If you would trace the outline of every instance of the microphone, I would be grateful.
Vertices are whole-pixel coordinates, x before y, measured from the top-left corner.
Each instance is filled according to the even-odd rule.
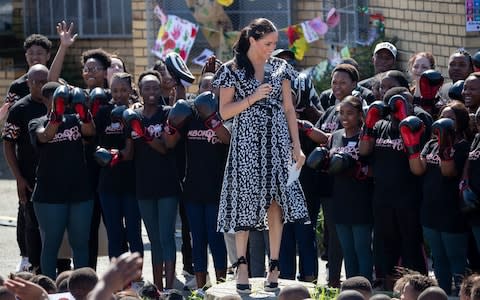
[[[264,66],[264,77],[262,83],[263,84],[270,84],[271,79],[272,75],[273,67],[270,63],[267,62]],[[264,98],[259,101],[265,102],[267,99],[268,98]]]

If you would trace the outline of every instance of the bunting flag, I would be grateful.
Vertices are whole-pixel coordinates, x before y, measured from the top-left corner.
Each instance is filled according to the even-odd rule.
[[[287,32],[286,32],[289,42],[289,49],[294,53],[296,61],[297,60],[302,60],[305,54],[305,53],[308,49],[309,45],[306,40],[301,26],[299,25],[292,25],[287,28]]]
[[[174,51],[180,55],[185,62],[194,43],[199,27],[197,24],[188,21],[180,18],[174,15],[168,15],[166,23],[161,25],[157,37],[152,53],[163,60],[169,52]]]
[[[228,7],[229,6],[232,4],[233,4],[234,1],[232,0],[217,0],[217,1],[220,5]]]

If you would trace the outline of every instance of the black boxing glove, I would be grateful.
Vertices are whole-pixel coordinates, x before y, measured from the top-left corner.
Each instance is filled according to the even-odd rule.
[[[184,61],[178,53],[172,51],[167,54],[165,60],[165,64],[167,68],[170,73],[177,81],[177,83],[188,86],[194,82],[195,78],[194,76],[188,68]]]
[[[465,80],[459,80],[452,84],[448,91],[448,97],[452,100],[458,100],[462,102],[464,102],[463,96],[462,93],[464,85]]]
[[[438,154],[441,160],[449,161],[453,159],[453,146],[455,135],[455,128],[454,121],[449,118],[442,118],[432,123],[432,133],[437,137],[438,143]]]
[[[57,124],[63,122],[66,107],[69,103],[70,99],[70,92],[67,86],[66,85],[62,85],[58,87],[57,87],[53,95],[53,100],[51,112],[50,111],[49,118],[50,122],[57,123]]]
[[[218,102],[214,94],[210,91],[206,91],[196,97],[194,101],[194,105],[200,117],[204,122],[205,126],[210,129],[215,130],[220,127],[223,123],[217,111],[218,107]]]
[[[306,120],[301,120],[297,119],[297,124],[299,131],[304,133],[305,135],[309,136],[313,130],[314,128],[314,126],[310,121]]]
[[[94,154],[94,157],[98,164],[102,167],[104,167],[108,166],[112,167],[119,163],[122,159],[122,156],[120,151],[116,149],[111,149],[109,150],[98,146]]]
[[[350,154],[342,152],[337,152],[339,153],[335,153],[331,156],[328,169],[328,173],[332,175],[338,175],[343,173],[351,169],[355,166],[356,166],[356,162],[355,160]]]
[[[409,116],[404,119],[400,122],[399,127],[400,134],[404,144],[406,150],[409,155],[409,159],[417,158],[420,156],[421,146],[421,139],[425,129],[425,127],[423,123],[418,117],[414,116]]]
[[[408,102],[403,96],[399,95],[394,95],[389,99],[388,104],[391,114],[396,120],[401,121],[407,117],[408,115]]]
[[[126,127],[126,131],[124,132],[129,132],[134,133],[139,137],[143,138],[144,140],[148,142],[153,140],[153,136],[150,135],[148,131],[143,124],[142,120],[142,116],[135,111],[131,109],[125,109],[123,113],[123,117],[124,123]]]
[[[171,109],[168,115],[166,133],[170,135],[175,134],[178,130],[182,129],[184,125],[188,122],[193,115],[192,109],[188,102],[180,98],[174,105]]]
[[[95,117],[99,110],[101,106],[105,105],[108,103],[108,99],[106,94],[103,88],[97,87],[93,89],[92,89],[89,94],[89,99],[91,112],[93,117]]]
[[[368,140],[372,137],[375,124],[386,116],[388,112],[388,108],[383,101],[373,101],[368,108],[366,115],[365,122],[362,129],[361,140]]]
[[[76,87],[72,89],[71,94],[71,103],[75,112],[77,113],[80,120],[84,123],[90,123],[92,119],[92,117],[88,109],[87,104],[87,99],[83,89]]]
[[[438,92],[444,82],[444,78],[441,73],[435,70],[425,70],[421,75],[419,81],[419,86],[421,97],[420,102],[420,106],[425,109],[429,111],[434,107],[435,103],[435,99]]]
[[[123,120],[123,115],[124,111],[128,108],[124,105],[121,105],[114,107],[110,113],[111,122],[114,123],[123,123],[124,119]]]
[[[306,162],[307,166],[308,166],[313,169],[318,170],[324,170],[328,167],[329,155],[329,151],[327,148],[323,147],[316,147],[310,154],[307,159]]]

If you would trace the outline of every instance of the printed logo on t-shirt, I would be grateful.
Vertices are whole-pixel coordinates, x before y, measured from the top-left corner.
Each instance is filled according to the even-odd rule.
[[[426,155],[425,159],[428,164],[439,165],[440,165],[440,158],[437,152],[435,151],[434,153],[430,153]]]
[[[147,130],[150,136],[153,137],[157,138],[161,136],[162,132],[164,131],[164,127],[163,124],[153,124],[149,126],[144,129]],[[139,137],[136,131],[132,130],[131,135],[132,139],[138,139]]]
[[[480,157],[480,149],[476,149],[473,151],[469,152],[469,156],[468,159],[471,160],[478,160]]]
[[[80,139],[81,138],[81,134],[79,126],[74,126],[74,127],[67,129],[65,129],[61,132],[57,132],[52,140],[49,141],[49,143],[56,143],[66,141],[75,141]]]
[[[339,152],[347,153],[351,156],[356,160],[358,160],[359,156],[359,150],[357,146],[357,143],[353,142],[350,142],[346,145],[348,146],[333,148],[331,150],[332,153],[341,153]]]
[[[8,122],[6,122],[2,133],[3,138],[14,140],[18,139],[18,138],[20,134],[20,127]]]
[[[330,123],[325,123],[321,125],[321,130],[327,133],[331,133],[338,129],[338,122],[328,122]]]
[[[187,134],[187,138],[190,140],[202,140],[207,141],[207,142],[212,144],[216,144],[221,142],[212,129],[207,129],[209,130],[189,130]]]
[[[402,140],[400,139],[389,139],[377,138],[375,144],[376,147],[385,148],[390,148],[397,151],[403,151],[404,149],[404,145]]]
[[[122,123],[118,122],[113,122],[115,123],[112,123],[106,127],[104,133],[107,135],[109,135],[123,133],[123,127]]]

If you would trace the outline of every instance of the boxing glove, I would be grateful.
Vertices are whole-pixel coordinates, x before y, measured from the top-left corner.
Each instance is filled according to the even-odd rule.
[[[208,128],[214,130],[223,125],[223,123],[217,111],[218,107],[218,102],[214,94],[210,91],[206,91],[196,97],[194,101],[194,105],[200,117],[204,122],[204,125]]]
[[[327,168],[329,159],[329,151],[327,148],[323,147],[316,147],[310,154],[307,159],[306,162],[307,166],[308,166],[313,169],[318,170],[324,170]]]
[[[131,109],[125,109],[123,113],[123,117],[124,123],[126,127],[124,132],[130,132],[139,137],[144,139],[148,142],[153,140],[153,138],[146,129],[142,122],[142,118],[140,114],[139,114],[135,111]]]
[[[106,105],[108,103],[108,99],[106,94],[103,88],[98,87],[93,89],[92,89],[89,94],[89,99],[92,116],[95,117],[99,110],[102,105]]]
[[[442,118],[435,121],[432,125],[432,133],[437,137],[438,143],[438,154],[441,160],[453,160],[453,144],[455,136],[455,125],[453,120],[449,118]]]
[[[97,162],[101,167],[105,167],[108,166],[112,167],[119,163],[121,161],[122,157],[121,153],[119,150],[115,149],[111,149],[109,150],[98,146],[94,154],[94,157]]]
[[[430,110],[434,105],[436,96],[444,81],[444,78],[441,73],[435,70],[425,70],[421,75],[419,81],[419,86],[421,97],[420,101],[420,105],[425,109]]]
[[[470,188],[469,184],[468,179],[465,179],[461,181],[459,186],[460,190],[460,195],[462,200],[460,204],[460,208],[463,213],[470,213],[477,210],[480,206],[480,202],[478,197],[476,193]]]
[[[174,105],[171,109],[168,115],[166,132],[170,135],[175,134],[179,130],[183,128],[183,127],[189,120],[192,117],[193,113],[192,109],[188,102],[180,98]]]
[[[110,114],[111,122],[114,123],[123,123],[124,119],[123,120],[123,115],[124,111],[128,108],[124,105],[119,105],[121,106],[115,106],[117,107],[113,108]]]
[[[480,71],[480,51],[479,51],[472,55],[472,61],[474,69],[474,72],[476,72]]]
[[[306,136],[310,135],[313,130],[314,126],[312,123],[307,120],[301,120],[297,119],[297,124],[299,131],[304,133]]]
[[[355,160],[350,154],[342,152],[337,152],[339,153],[334,153],[331,157],[329,162],[328,173],[332,175],[338,175],[343,173],[349,170],[355,166],[356,165],[356,161]]]
[[[418,158],[420,156],[421,146],[421,140],[425,127],[422,121],[418,117],[414,116],[408,116],[400,122],[399,127],[400,134],[404,144],[406,151],[408,154],[410,159]]]
[[[59,123],[63,122],[63,119],[66,107],[68,104],[70,100],[70,93],[69,89],[66,85],[62,85],[58,87],[57,87],[55,91],[54,90],[52,108],[49,117],[50,122]]]
[[[458,100],[462,102],[464,102],[462,93],[464,84],[464,80],[458,80],[458,81],[452,84],[448,91],[448,97],[452,100]]]
[[[362,129],[361,140],[368,140],[372,137],[375,124],[386,116],[388,112],[388,108],[383,101],[373,101],[368,108],[366,115],[365,122]]]
[[[90,123],[92,118],[87,106],[87,99],[83,89],[76,87],[71,90],[71,103],[75,112],[76,112],[80,120],[84,123]]]
[[[194,82],[195,78],[191,72],[186,65],[184,61],[178,53],[172,51],[167,54],[165,60],[165,64],[167,68],[170,73],[177,81],[177,83],[187,86],[191,85]]]
[[[399,95],[394,95],[389,99],[388,104],[392,117],[399,121],[399,122],[406,118],[408,115],[408,102],[403,96]]]

